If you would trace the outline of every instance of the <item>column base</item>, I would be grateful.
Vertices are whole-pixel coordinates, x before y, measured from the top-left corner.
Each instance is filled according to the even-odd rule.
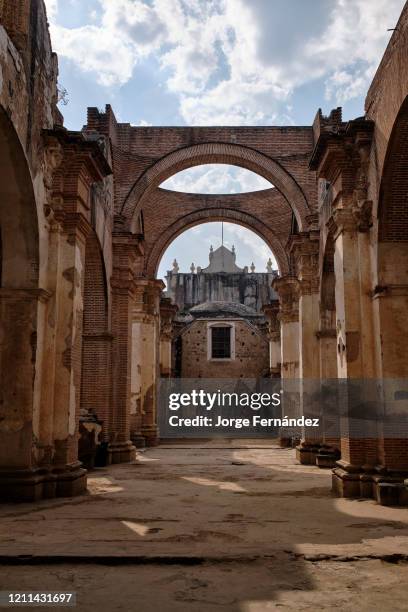
[[[58,497],[71,497],[79,495],[85,492],[87,487],[87,471],[81,467],[79,463],[56,470],[52,468],[45,468],[29,470],[0,471],[0,500],[8,502],[31,502]]]
[[[279,437],[279,444],[280,448],[291,448],[292,446],[292,439],[288,437]]]
[[[340,460],[337,465],[332,474],[332,490],[335,495],[339,497],[352,498],[363,498],[376,500],[379,504],[387,506],[408,506],[408,473],[378,473],[377,470],[349,465],[344,465]]]
[[[131,441],[132,443],[135,447],[137,449],[145,448],[146,446],[146,441],[144,436],[140,433],[136,433],[132,435],[131,436]]]
[[[315,444],[308,442],[303,442],[298,446],[296,448],[296,458],[300,464],[305,465],[316,465],[316,457],[321,445],[317,443]]]
[[[136,459],[136,449],[131,441],[120,443],[110,443],[108,447],[108,465],[122,463],[130,463]]]
[[[146,446],[149,447],[156,446],[159,444],[159,440],[158,429],[157,425],[149,425],[147,426],[142,426],[142,434],[145,440]]]
[[[316,465],[320,468],[324,469],[331,468],[331,469],[336,467],[336,463],[340,458],[340,452],[337,448],[329,447],[321,446],[316,456]]]

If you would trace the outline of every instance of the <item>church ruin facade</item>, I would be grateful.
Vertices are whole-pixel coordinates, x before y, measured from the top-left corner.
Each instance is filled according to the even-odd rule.
[[[271,372],[268,333],[263,307],[278,302],[278,297],[272,287],[272,282],[278,273],[273,270],[271,258],[267,263],[265,272],[256,272],[254,264],[242,268],[237,265],[234,245],[231,251],[222,244],[216,251],[211,245],[208,266],[203,268],[191,265],[190,273],[179,273],[177,261],[173,262],[173,270],[168,271],[166,278],[167,284],[166,296],[178,309],[174,322],[172,359],[173,359],[172,375],[181,378],[255,378],[269,376]]]
[[[105,446],[108,464],[133,460],[136,446],[158,444],[156,389],[160,376],[170,372],[175,307],[163,294],[164,285],[157,277],[158,264],[166,248],[182,231],[207,221],[231,221],[253,230],[270,246],[280,272],[271,280],[270,302],[262,306],[267,322],[271,372],[285,379],[315,380],[334,379],[392,380],[401,411],[408,409],[398,381],[408,378],[408,348],[406,337],[408,294],[408,178],[407,155],[408,127],[408,11],[405,7],[367,94],[364,116],[344,123],[339,108],[326,117],[319,110],[311,127],[136,127],[117,121],[110,105],[103,112],[89,107],[86,125],[79,131],[66,130],[58,106],[58,60],[51,47],[43,0],[0,0],[0,217],[1,239],[0,318],[0,498],[20,501],[79,494],[86,489],[86,472],[77,456],[81,415],[92,414],[102,425],[100,439]],[[408,474],[408,437],[389,437],[384,429],[370,439],[353,438],[345,418],[337,440],[302,439],[297,450],[300,462],[315,464],[321,451],[337,456],[332,481],[337,494],[349,497],[372,497],[384,504],[402,489]],[[181,170],[205,163],[223,163],[244,167],[268,179],[274,188],[258,192],[235,195],[207,195],[178,193],[159,188],[162,182]]]

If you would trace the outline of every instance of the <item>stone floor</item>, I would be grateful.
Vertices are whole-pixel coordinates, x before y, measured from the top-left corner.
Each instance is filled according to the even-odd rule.
[[[261,612],[278,609],[295,610],[395,611],[408,609],[408,509],[381,507],[370,501],[336,499],[330,495],[330,472],[296,464],[292,450],[279,448],[269,441],[229,441],[205,443],[168,444],[140,453],[136,464],[115,466],[94,471],[89,477],[89,494],[75,499],[50,500],[34,504],[0,506],[0,590],[72,590],[78,593],[78,611],[137,610],[143,612],[201,612],[221,610],[240,612]]]

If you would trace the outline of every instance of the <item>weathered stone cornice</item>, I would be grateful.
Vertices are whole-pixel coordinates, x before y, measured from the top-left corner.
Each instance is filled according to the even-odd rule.
[[[336,338],[337,334],[336,329],[323,329],[316,331],[316,336],[318,339],[327,338]]]
[[[299,282],[296,277],[287,275],[289,276],[279,277],[272,281],[272,286],[277,292],[279,296],[280,311],[278,317],[280,321],[285,323],[294,322],[299,320]]]
[[[352,207],[340,208],[335,209],[326,224],[328,231],[332,234],[335,240],[342,232],[356,233],[358,232],[363,233],[368,232],[372,225],[372,202],[367,200],[361,208],[356,206]]]
[[[301,295],[306,295],[318,292],[319,282],[319,274],[318,270],[319,260],[319,231],[315,230],[293,236],[290,245],[290,251],[299,282],[299,291]]]
[[[64,232],[69,235],[70,239],[80,238],[85,241],[89,233],[93,230],[89,222],[83,214],[79,213],[63,213],[61,220],[62,222],[62,227]]]

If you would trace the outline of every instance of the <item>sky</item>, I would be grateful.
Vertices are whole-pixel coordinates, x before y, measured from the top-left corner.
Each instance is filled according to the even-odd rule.
[[[404,0],[46,0],[53,47],[59,56],[59,80],[61,89],[66,89],[66,105],[60,104],[68,129],[80,130],[85,122],[87,105],[103,109],[110,102],[119,121],[139,125],[310,125],[319,106],[326,115],[333,107],[342,106],[345,120],[363,115],[365,94],[386,46],[404,4]],[[162,186],[192,193],[235,193],[268,188],[267,181],[243,169],[220,165],[193,168],[171,178]],[[192,229],[195,241],[190,240],[190,251],[180,253],[181,267],[190,266],[192,258],[206,260],[210,242],[217,234],[213,224]],[[237,251],[260,266],[265,254],[249,230],[238,227],[234,232]],[[171,263],[169,255],[165,267]]]

